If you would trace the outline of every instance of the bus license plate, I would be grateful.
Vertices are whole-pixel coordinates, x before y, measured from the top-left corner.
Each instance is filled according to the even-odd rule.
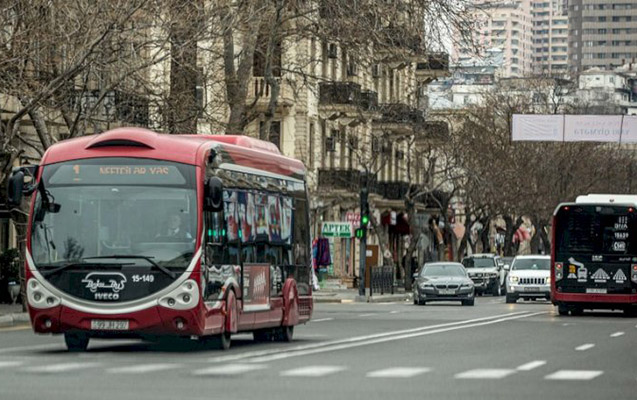
[[[439,291],[441,295],[451,295],[455,294],[455,290],[449,289],[442,289]]]
[[[607,289],[605,288],[587,288],[586,291],[586,293],[593,294],[607,294]]]
[[[125,320],[91,320],[91,330],[129,330],[129,321]]]

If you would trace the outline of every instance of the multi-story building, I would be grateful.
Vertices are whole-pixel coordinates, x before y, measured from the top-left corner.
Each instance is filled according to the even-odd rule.
[[[577,73],[593,67],[611,69],[637,58],[637,0],[623,0],[619,1],[603,0],[569,0],[568,5],[569,31],[568,61],[571,72]]]
[[[567,0],[533,0],[532,4],[533,24],[533,74],[552,75],[563,75],[567,73],[568,59],[568,15]]]
[[[509,77],[524,76],[532,73],[533,51],[532,35],[533,31],[531,5],[531,0],[500,0],[494,1],[476,0],[473,14],[477,24],[476,43],[480,54],[489,49],[498,48],[502,50],[504,59],[502,67],[502,76]],[[455,59],[474,55],[474,49],[467,47],[455,49]]]

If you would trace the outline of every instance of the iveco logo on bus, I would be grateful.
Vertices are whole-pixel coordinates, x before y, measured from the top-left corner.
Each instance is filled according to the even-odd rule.
[[[85,288],[89,289],[89,291],[93,293],[96,300],[118,300],[120,296],[119,292],[124,289],[127,281],[126,277],[122,273],[106,272],[90,272],[81,282],[86,284]]]

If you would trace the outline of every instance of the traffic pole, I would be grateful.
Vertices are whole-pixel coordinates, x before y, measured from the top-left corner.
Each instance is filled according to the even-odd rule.
[[[367,224],[369,220],[368,209],[369,211],[368,202],[368,191],[366,187],[363,187],[360,192],[360,214],[361,216],[359,228],[362,232],[360,239],[360,245],[359,284],[359,296],[365,297],[365,289],[366,281],[365,277],[366,263],[366,248]],[[371,272],[370,277],[371,279]],[[371,290],[371,283],[370,288]]]

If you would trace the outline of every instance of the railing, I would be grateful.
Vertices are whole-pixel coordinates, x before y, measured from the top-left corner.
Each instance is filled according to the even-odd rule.
[[[374,292],[378,293],[383,294],[388,292],[392,294],[394,293],[394,283],[393,279],[394,275],[394,268],[390,266],[375,266],[371,268],[370,289],[370,296],[372,296]]]
[[[377,108],[378,104],[378,97],[377,92],[361,90],[361,85],[351,82],[330,82],[328,83],[322,83],[319,85],[320,93],[320,104],[337,104],[352,105],[360,108],[363,110],[372,110]]]
[[[360,189],[361,172],[358,170],[328,169],[318,169],[318,185],[321,187],[329,187],[333,189],[356,190]]]
[[[382,107],[382,113],[381,122],[396,123],[419,124],[425,122],[425,116],[423,111],[412,107],[406,104],[398,103],[391,104],[384,104]]]
[[[380,181],[375,183],[374,192],[389,200],[403,200],[409,192],[411,186],[408,182],[396,181],[392,182],[386,181]]]
[[[425,55],[426,60],[422,62],[418,62],[416,65],[416,72],[429,71],[449,71],[449,55],[446,53],[430,53]]]

